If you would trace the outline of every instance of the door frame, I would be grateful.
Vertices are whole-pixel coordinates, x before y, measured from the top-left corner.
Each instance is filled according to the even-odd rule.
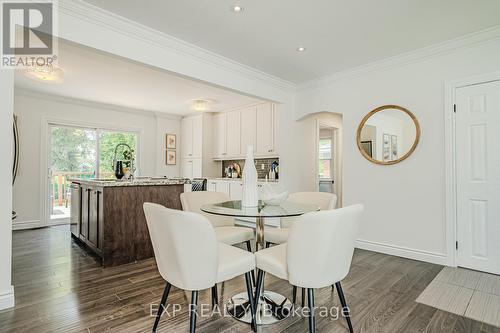
[[[457,267],[458,259],[456,244],[458,240],[457,229],[458,231],[457,218],[457,191],[456,158],[456,115],[454,111],[454,107],[456,103],[456,90],[464,87],[498,81],[500,81],[500,71],[496,71],[490,73],[472,76],[456,80],[446,81],[445,86],[444,116],[445,120],[445,207],[446,239],[447,265],[453,267]]]
[[[315,154],[315,169],[314,173],[316,190],[319,191],[319,180],[318,176],[319,162],[319,143],[320,131],[321,127],[327,127],[333,129],[333,162],[331,166],[333,170],[333,178],[334,182],[333,187],[335,190],[337,197],[337,206],[342,208],[342,175],[341,171],[342,167],[342,159],[340,143],[340,128],[337,127],[328,122],[317,119],[316,122]]]
[[[94,122],[78,121],[61,118],[51,117],[42,117],[41,122],[40,158],[40,166],[42,166],[40,172],[40,218],[39,225],[33,227],[53,226],[54,225],[66,224],[66,221],[59,221],[51,222],[50,218],[49,209],[47,198],[49,184],[47,175],[50,159],[48,158],[49,148],[51,143],[50,126],[61,126],[94,129],[108,131],[118,131],[131,132],[137,134],[136,161],[136,167],[139,172],[142,168],[141,157],[141,152],[143,148],[142,141],[143,129],[138,127],[116,126]]]

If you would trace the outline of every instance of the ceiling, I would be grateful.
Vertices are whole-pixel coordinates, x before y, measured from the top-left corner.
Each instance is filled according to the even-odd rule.
[[[149,0],[85,0],[87,2],[137,22],[278,77],[296,83],[302,83],[323,76],[448,40],[500,24],[500,0],[317,0],[313,1],[295,0]],[[230,7],[238,4],[245,8],[241,13],[231,12]],[[306,52],[297,52],[296,48],[302,45],[306,47]]]
[[[190,102],[194,99],[206,99],[211,100],[210,111],[219,111],[259,102],[258,99],[242,95],[197,81],[181,77],[156,69],[71,43],[59,41],[59,65],[64,71],[64,83],[51,83],[36,81],[25,76],[23,71],[17,70],[15,76],[15,87],[38,92],[124,107],[133,109],[167,113],[181,116],[193,113]]]

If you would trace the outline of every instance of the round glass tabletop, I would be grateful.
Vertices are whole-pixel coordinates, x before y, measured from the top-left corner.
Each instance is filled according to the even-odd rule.
[[[240,200],[211,204],[202,205],[201,209],[203,212],[218,215],[237,217],[266,218],[289,217],[299,216],[309,212],[317,211],[321,208],[317,206],[297,203],[286,201],[279,205],[267,205],[260,201],[258,207],[243,207]]]

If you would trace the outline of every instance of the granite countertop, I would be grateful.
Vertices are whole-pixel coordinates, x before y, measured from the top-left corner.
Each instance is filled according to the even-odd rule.
[[[179,185],[188,184],[191,182],[189,179],[181,178],[165,178],[157,177],[159,178],[152,177],[154,178],[136,178],[132,180],[118,180],[112,179],[108,180],[102,179],[85,179],[75,178],[69,179],[70,182],[86,185],[101,187],[114,187],[137,186],[151,186],[174,185]]]

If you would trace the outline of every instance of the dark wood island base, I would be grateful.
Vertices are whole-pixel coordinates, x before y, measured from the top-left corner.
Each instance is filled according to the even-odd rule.
[[[79,205],[79,207],[73,207],[72,212],[78,212],[71,216],[71,232],[73,237],[77,239],[100,258],[104,267],[114,266],[151,258],[154,254],[143,209],[143,203],[148,202],[157,203],[172,209],[181,209],[180,195],[184,190],[184,180],[109,182],[86,180],[73,180],[73,189],[78,185],[79,189],[71,194],[78,197],[72,199],[72,205]]]

